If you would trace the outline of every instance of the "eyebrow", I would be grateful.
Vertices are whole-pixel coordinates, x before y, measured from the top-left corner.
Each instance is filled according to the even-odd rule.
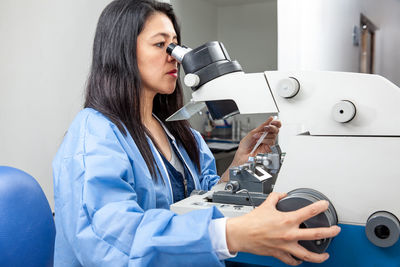
[[[167,38],[171,36],[170,34],[166,33],[158,33],[154,35],[150,38],[153,38],[160,35]],[[173,39],[177,39],[177,36],[175,35],[171,38]]]

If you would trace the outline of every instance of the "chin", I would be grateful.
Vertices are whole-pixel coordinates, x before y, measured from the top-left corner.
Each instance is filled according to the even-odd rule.
[[[159,93],[162,94],[167,94],[167,95],[171,94],[175,91],[176,85],[176,83],[172,84],[174,85],[169,85],[162,88],[160,88]]]
[[[170,94],[174,93],[175,89],[175,87],[171,89],[166,91],[164,94],[170,95]]]

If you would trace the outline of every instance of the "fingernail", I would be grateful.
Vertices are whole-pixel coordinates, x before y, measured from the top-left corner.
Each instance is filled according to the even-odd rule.
[[[329,254],[326,254],[325,256],[325,260],[327,260],[329,258]]]

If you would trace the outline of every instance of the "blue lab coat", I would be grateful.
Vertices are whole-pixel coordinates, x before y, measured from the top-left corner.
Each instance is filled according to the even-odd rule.
[[[55,266],[97,266],[224,266],[223,262],[219,260],[212,247],[208,228],[210,221],[224,216],[215,208],[198,210],[179,216],[169,210],[169,205],[173,203],[172,188],[162,159],[152,142],[148,139],[154,156],[162,174],[158,183],[154,182],[143,158],[131,136],[122,134],[112,122],[96,110],[88,108],[81,111],[73,121],[53,162],[56,234],[55,253]],[[173,143],[184,160],[194,179],[196,189],[208,190],[221,179],[216,173],[215,160],[200,134],[193,131],[200,150],[200,172],[195,166],[182,146],[171,136]]]

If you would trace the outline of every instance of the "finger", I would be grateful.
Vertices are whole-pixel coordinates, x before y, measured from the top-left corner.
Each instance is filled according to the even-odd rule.
[[[275,127],[277,126],[268,125],[263,128],[262,131],[255,132],[253,135],[253,138],[257,139],[261,137],[264,132],[266,132],[268,133],[265,138],[271,138],[271,136],[276,136],[279,132],[279,128]]]
[[[341,229],[339,226],[335,225],[330,227],[312,228],[304,229],[300,229],[294,237],[294,239],[301,240],[316,240],[333,237],[340,233]]]
[[[302,246],[298,244],[295,245],[291,247],[289,247],[288,252],[299,259],[305,261],[317,263],[321,263],[328,259],[330,254],[326,253],[322,253],[320,254],[312,252],[306,249]]]
[[[264,127],[264,131],[267,131],[269,135],[270,134],[277,134],[279,132],[279,128],[273,125],[269,125]]]
[[[262,144],[264,145],[260,145],[254,153],[254,155],[263,154],[271,152],[270,145],[268,144]]]
[[[268,133],[264,139],[263,140],[264,144],[266,142],[274,141],[276,139],[277,135],[278,134],[274,134]]]
[[[284,251],[278,251],[275,253],[273,253],[273,256],[276,258],[289,265],[295,266],[301,264],[302,262],[295,259],[288,253]]]
[[[271,136],[267,138],[264,139],[261,143],[266,146],[270,146],[268,147],[275,145],[276,143],[276,134],[275,136]]]
[[[254,140],[258,140],[264,133],[265,132],[257,132],[259,133],[254,133],[252,137],[253,137]],[[263,140],[267,139],[271,139],[271,136],[275,135],[273,136],[277,135],[272,133],[267,133],[267,134],[264,138]]]
[[[277,120],[273,120],[273,122],[272,120],[270,124],[275,126],[279,128],[281,128],[282,124],[281,121]]]
[[[273,117],[271,115],[266,121],[253,130],[253,132],[258,132],[263,131],[263,128],[268,125],[273,121]]]
[[[297,217],[297,221],[299,224],[307,220],[312,217],[316,216],[318,214],[327,210],[329,206],[329,202],[325,200],[321,200],[300,209],[292,212],[293,214],[294,212],[296,219]]]
[[[267,146],[271,146],[275,145],[276,141],[275,139],[264,139],[266,140],[262,141],[262,144]]]
[[[277,136],[277,134],[267,134],[265,138],[262,141],[263,144],[274,144],[275,140]],[[258,141],[260,137],[259,136],[261,135],[257,134],[253,136],[253,141],[256,142]]]
[[[271,152],[271,147],[270,149],[271,145],[274,145],[272,144],[266,144],[262,147],[264,147],[265,153],[267,153]]]
[[[286,197],[287,194],[286,193],[278,192],[271,192],[268,196],[266,200],[265,200],[263,204],[265,203],[267,205],[273,205],[271,206],[276,207],[276,205],[278,202],[280,200],[285,197]]]

